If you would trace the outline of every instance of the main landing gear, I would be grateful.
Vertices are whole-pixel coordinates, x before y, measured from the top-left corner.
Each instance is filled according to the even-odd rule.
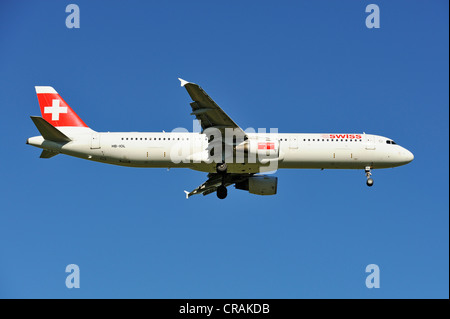
[[[368,165],[365,169],[365,173],[367,180],[366,182],[367,186],[372,187],[374,183],[374,181],[371,177],[372,173],[371,175],[371,169]]]
[[[216,169],[216,171],[217,173],[222,175],[222,185],[221,185],[218,187],[216,192],[219,199],[225,199],[227,196],[227,189],[225,185],[225,178],[227,170],[227,164],[224,162],[217,164]]]
[[[220,185],[217,189],[216,194],[217,192],[217,197],[220,199],[225,199],[227,196],[227,190],[226,186],[222,185]]]

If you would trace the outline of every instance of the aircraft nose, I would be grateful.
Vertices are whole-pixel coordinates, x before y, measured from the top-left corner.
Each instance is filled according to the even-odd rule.
[[[405,165],[413,161],[414,157],[413,153],[406,149],[402,147],[400,147],[395,153],[395,155],[393,155],[393,158],[395,158],[395,163],[396,161],[397,165]]]
[[[406,163],[409,163],[413,161],[414,157],[413,153],[406,149],[404,149],[403,154],[404,159]]]
[[[413,161],[414,157],[413,153],[408,150],[407,151],[407,156],[408,162],[409,162]]]

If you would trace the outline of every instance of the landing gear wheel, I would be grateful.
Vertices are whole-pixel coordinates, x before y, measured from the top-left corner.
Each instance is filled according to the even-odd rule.
[[[367,180],[366,182],[367,186],[372,187],[374,183],[374,181],[371,177],[372,173],[371,175],[371,167],[369,166],[368,165],[365,169],[366,176]]]
[[[216,169],[217,173],[222,174],[226,173],[227,169],[227,164],[225,163],[219,163],[218,165],[217,163]]]
[[[223,185],[222,185],[217,188],[217,197],[220,199],[225,199],[227,196],[227,188]]]

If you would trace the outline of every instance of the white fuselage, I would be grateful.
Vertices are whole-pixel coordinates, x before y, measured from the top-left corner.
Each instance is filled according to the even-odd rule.
[[[183,167],[206,172],[216,172],[216,163],[208,162],[208,139],[206,135],[199,133],[167,133],[163,132],[149,133],[98,133],[87,128],[80,129],[67,127],[59,127],[59,129],[73,140],[67,143],[58,143],[46,140],[41,136],[29,138],[26,143],[34,146],[55,152],[99,162],[130,167],[158,167],[162,168]],[[374,169],[394,167],[406,164],[412,161],[413,157],[412,153],[397,144],[388,143],[389,139],[381,136],[366,134],[296,134],[280,133],[274,134],[248,133],[249,140],[264,140],[277,141],[278,155],[270,159],[270,163],[265,162],[266,166],[276,161],[276,168],[359,169],[369,167]],[[237,163],[232,157],[225,160],[228,164],[228,173],[258,173],[263,165],[259,160],[253,163],[246,161]]]

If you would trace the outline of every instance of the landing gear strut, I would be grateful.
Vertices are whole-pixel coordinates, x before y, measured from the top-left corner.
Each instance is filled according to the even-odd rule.
[[[216,192],[219,199],[225,199],[227,196],[227,189],[225,185],[225,181],[227,174],[227,164],[224,162],[220,163],[219,162],[216,166],[216,172],[221,175],[222,179],[222,184],[217,188]]]
[[[223,185],[222,185],[217,188],[217,197],[220,199],[225,199],[227,196],[227,188]]]
[[[367,179],[366,183],[369,187],[373,186],[374,182],[374,181],[371,177],[372,173],[371,175],[371,169],[368,165],[365,169],[365,174]]]

